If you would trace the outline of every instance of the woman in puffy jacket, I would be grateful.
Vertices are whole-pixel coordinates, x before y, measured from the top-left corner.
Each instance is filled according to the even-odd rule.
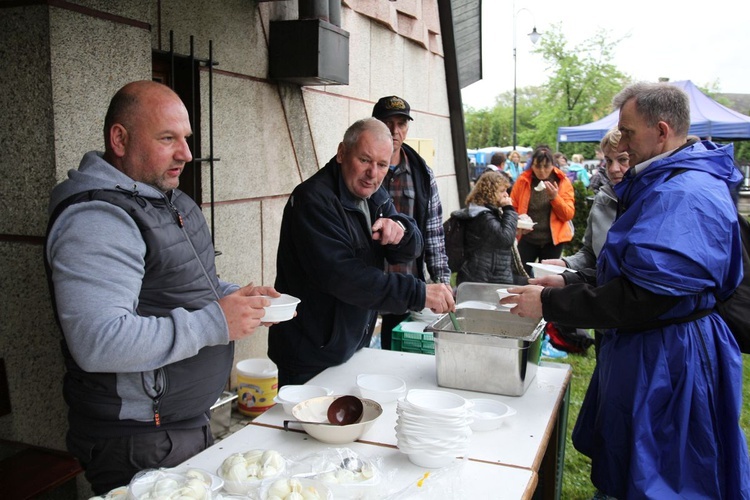
[[[465,260],[457,274],[457,284],[464,282],[501,283],[513,284],[512,259],[512,248],[514,244],[517,222],[517,215],[508,193],[509,182],[507,177],[498,172],[489,171],[480,176],[471,192],[466,199],[466,208],[452,213],[457,217],[464,220],[464,250]]]
[[[566,174],[555,166],[549,149],[539,146],[532,155],[531,167],[518,176],[511,193],[512,202],[518,214],[526,214],[536,223],[531,230],[519,229],[520,238],[518,242],[518,250],[527,272],[531,275],[531,268],[525,263],[546,259],[559,259],[562,253],[563,244],[572,240],[573,234],[572,220],[575,213],[574,189]]]

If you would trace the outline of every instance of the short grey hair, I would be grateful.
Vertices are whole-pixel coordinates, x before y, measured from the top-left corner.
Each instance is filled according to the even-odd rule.
[[[376,118],[368,117],[354,122],[345,132],[343,140],[344,147],[348,150],[354,147],[357,143],[361,134],[366,131],[372,133],[376,139],[385,140],[392,143],[393,139],[389,129],[383,122]]]
[[[676,134],[686,136],[690,126],[690,103],[688,95],[678,87],[664,82],[654,83],[640,82],[628,86],[617,94],[613,99],[612,103],[614,109],[621,109],[624,104],[635,98],[636,111],[643,116],[649,126],[654,126],[660,121],[664,121],[674,130]]]

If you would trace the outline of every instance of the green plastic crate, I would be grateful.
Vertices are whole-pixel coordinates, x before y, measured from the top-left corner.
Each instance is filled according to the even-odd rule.
[[[401,330],[401,325],[397,325],[392,331],[391,350],[396,351],[420,353],[434,355],[435,351],[433,332],[410,332]]]

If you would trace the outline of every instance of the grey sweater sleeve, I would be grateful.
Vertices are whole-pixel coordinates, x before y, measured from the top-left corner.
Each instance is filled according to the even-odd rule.
[[[58,312],[66,342],[75,360],[84,370],[92,372],[134,372],[151,370],[194,355],[205,346],[229,343],[228,325],[222,311],[216,301],[197,311],[174,309],[166,317],[144,317],[137,314],[138,299],[144,273],[145,244],[135,223],[123,210],[108,203],[94,201],[71,206],[61,214],[50,232],[46,249],[51,268]]]

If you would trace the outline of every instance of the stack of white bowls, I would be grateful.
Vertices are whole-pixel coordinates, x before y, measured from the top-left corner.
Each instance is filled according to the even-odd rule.
[[[447,391],[412,389],[397,404],[397,423],[396,428],[397,446],[401,452],[407,454],[410,461],[420,467],[437,468],[447,466],[458,456],[463,455],[467,452],[472,432],[470,427],[472,420],[470,411],[472,403],[458,395]]]

